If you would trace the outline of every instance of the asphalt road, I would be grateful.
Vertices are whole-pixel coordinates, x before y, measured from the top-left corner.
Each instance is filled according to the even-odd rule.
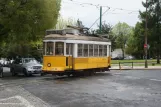
[[[71,78],[62,77],[56,78],[50,75],[42,77],[38,75],[30,77],[19,76],[17,77],[13,77],[8,73],[5,72],[5,77],[2,79],[0,79],[0,107],[161,107],[161,70],[144,70],[146,71],[140,70],[129,70],[125,71],[113,71],[105,73],[97,73],[96,75],[83,77],[69,77]],[[9,69],[5,68],[4,70],[6,71]]]

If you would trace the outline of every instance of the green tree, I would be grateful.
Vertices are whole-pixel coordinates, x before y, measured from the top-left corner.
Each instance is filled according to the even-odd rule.
[[[21,55],[28,54],[31,47],[30,43],[34,41],[40,40],[41,41],[45,33],[45,30],[50,28],[54,28],[56,24],[59,13],[60,8],[61,0],[0,0],[0,38],[3,38],[0,40],[6,42],[5,48],[6,47],[7,47],[5,52],[19,54]],[[25,51],[23,50],[24,48],[25,50]]]
[[[134,56],[139,59],[141,59],[143,57],[144,53],[144,46],[143,48],[144,42],[144,34],[145,30],[143,26],[142,27],[142,23],[138,22],[134,28],[133,31],[134,32],[130,35],[128,40],[127,43],[126,53]]]
[[[67,25],[76,26],[77,22],[73,19],[71,18],[65,19],[61,17],[59,17],[57,23],[55,27],[57,29],[63,29],[67,27]]]
[[[113,29],[112,25],[109,24],[109,23],[105,23],[105,22],[102,24],[102,31],[101,31],[101,34],[100,34],[100,30],[98,29],[95,30],[95,31],[92,31],[92,32],[95,32],[96,34],[98,34],[98,35],[106,35],[103,37],[108,38],[111,41],[112,45],[111,46],[111,50],[114,51],[115,48],[116,48],[116,36],[113,34],[112,29]],[[99,28],[99,25],[98,28]],[[106,36],[106,37],[105,37]]]
[[[123,59],[125,55],[125,47],[128,40],[128,39],[132,33],[132,26],[131,28],[128,24],[124,23],[120,23],[120,22],[114,26],[112,31],[113,33],[116,37],[116,46],[117,48],[121,48],[123,55]]]
[[[104,22],[102,25],[102,29],[101,34],[107,34],[111,33],[112,28],[112,24],[111,26],[108,22],[108,24]],[[100,34],[100,29],[98,29],[96,31],[97,34]],[[99,28],[99,26],[97,27]]]
[[[154,50],[156,54],[157,52],[157,63],[160,63],[160,53],[161,55],[160,49],[161,43],[161,39],[160,35],[161,31],[160,28],[161,30],[161,2],[158,0],[148,0],[147,3],[147,4],[144,2],[142,3],[145,8],[147,7],[147,12],[140,12],[140,20],[142,21],[143,25],[144,26],[145,26],[145,22],[146,16],[147,14],[148,20],[148,34],[150,34],[149,38],[148,36],[149,41],[148,41],[151,45],[152,49],[153,47],[153,52]]]

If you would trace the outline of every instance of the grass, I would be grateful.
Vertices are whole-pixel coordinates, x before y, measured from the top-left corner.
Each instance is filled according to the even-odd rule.
[[[133,62],[133,66],[145,66],[145,60],[111,60],[112,67],[113,66],[119,66],[119,62],[122,64],[120,65],[131,66],[132,66],[132,62]],[[151,66],[161,66],[161,64],[157,64],[157,60],[155,59],[151,60],[148,60],[148,65]],[[154,64],[156,65],[153,65]]]
[[[145,64],[143,63],[139,63],[141,64],[134,63],[133,66],[145,66]],[[125,66],[132,66],[132,63],[130,63],[126,64],[128,63],[124,64],[122,62],[121,67],[122,65]],[[161,64],[157,64],[153,65],[150,63],[148,63],[148,66],[161,66]],[[112,64],[112,66],[119,66],[119,64]]]
[[[114,64],[119,64],[119,62],[124,63],[128,62],[139,63],[144,63],[146,61],[144,60],[111,60],[111,63]],[[152,60],[148,60],[148,63],[156,63],[156,60],[154,59]]]

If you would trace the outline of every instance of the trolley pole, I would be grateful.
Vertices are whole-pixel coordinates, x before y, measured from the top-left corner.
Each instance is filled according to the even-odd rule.
[[[148,46],[147,43],[148,45],[147,40],[147,17],[148,19],[147,14],[147,8],[148,4],[147,6],[147,0],[146,1],[146,18],[145,31],[145,47],[144,45],[145,51],[145,68],[148,68],[147,56],[148,52]]]
[[[100,29],[99,27],[100,31],[100,35],[102,32],[102,5],[100,8]]]

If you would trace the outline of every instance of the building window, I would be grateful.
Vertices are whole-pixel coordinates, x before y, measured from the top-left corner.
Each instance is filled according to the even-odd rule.
[[[93,52],[94,48],[94,45],[89,45],[89,55],[90,57],[94,55],[93,53],[94,51]]]
[[[67,43],[66,46],[66,55],[72,55],[72,44]]]
[[[98,56],[98,51],[99,45],[94,45],[94,56]]]
[[[102,56],[103,54],[103,45],[99,45],[99,56]]]
[[[48,42],[47,44],[46,55],[53,55],[53,42]]]
[[[55,55],[64,55],[64,43],[60,42],[56,42],[55,45]]]
[[[78,57],[82,57],[83,55],[83,44],[78,44]]]
[[[104,45],[104,56],[107,56],[107,45]]]
[[[88,45],[86,44],[84,44],[84,57],[88,57]]]

